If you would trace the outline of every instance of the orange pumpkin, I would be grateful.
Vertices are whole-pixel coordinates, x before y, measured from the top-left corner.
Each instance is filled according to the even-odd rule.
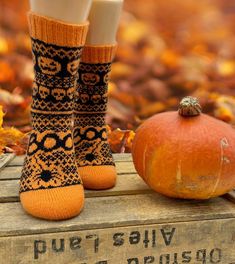
[[[133,159],[137,172],[152,189],[160,193],[170,197],[189,199],[206,199],[224,194],[235,187],[235,131],[230,125],[209,116],[201,113],[201,108],[196,98],[190,97],[185,97],[180,104],[179,111],[162,113],[154,116],[143,123],[137,130],[133,144],[132,153]]]

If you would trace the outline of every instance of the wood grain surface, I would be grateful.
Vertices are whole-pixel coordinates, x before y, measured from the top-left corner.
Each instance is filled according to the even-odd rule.
[[[219,263],[224,264],[235,264],[235,192],[233,191],[223,196],[205,201],[184,200],[170,199],[152,191],[137,174],[129,154],[115,155],[116,166],[118,174],[117,185],[109,190],[97,191],[85,190],[86,201],[84,210],[80,215],[70,220],[53,222],[34,218],[24,212],[19,202],[18,185],[23,161],[23,157],[16,157],[0,171],[0,264],[30,263],[85,264],[145,264],[149,263],[170,264],[190,263],[195,264]]]
[[[41,234],[37,235],[15,236],[0,238],[0,255],[2,260],[6,263],[15,264],[17,263],[26,264],[38,263],[47,264],[141,264],[153,263],[158,264],[179,264],[186,263],[197,264],[201,263],[208,264],[216,263],[227,264],[234,264],[235,257],[234,240],[235,221],[230,219],[216,220],[189,222],[174,223],[153,225],[135,226],[131,226],[119,228],[97,229],[82,231],[75,231]]]
[[[85,195],[87,198],[90,197],[114,196],[127,194],[131,195],[132,194],[137,194],[150,193],[154,192],[149,189],[149,188],[140,177],[136,174],[121,174],[123,175],[118,175],[117,182],[116,186],[114,188],[106,190],[97,191],[87,190],[85,191]],[[3,202],[15,202],[19,201],[19,179],[15,180],[15,179],[11,180],[0,180],[0,203]]]

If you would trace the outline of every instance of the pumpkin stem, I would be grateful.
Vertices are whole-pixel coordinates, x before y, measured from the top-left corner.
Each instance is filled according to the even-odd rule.
[[[197,98],[190,96],[186,96],[188,97],[183,98],[180,103],[178,112],[181,116],[185,117],[189,117],[196,116],[200,115],[202,110],[201,111],[201,107]]]

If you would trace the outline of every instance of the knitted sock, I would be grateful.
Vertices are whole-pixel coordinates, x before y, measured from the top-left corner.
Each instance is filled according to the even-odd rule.
[[[75,159],[75,155],[72,134],[72,122],[74,94],[80,57],[85,40],[88,27],[87,23],[80,25],[74,25],[65,23],[37,15],[31,12],[29,15],[29,27],[32,40],[32,46],[35,76],[33,88],[33,98],[31,108],[32,123],[33,129],[30,137],[29,144],[20,182],[20,198],[23,208],[31,215],[41,218],[55,220],[66,219],[78,215],[83,207],[84,201],[84,192]]]
[[[116,45],[112,45],[108,46],[85,46],[83,52],[80,66],[79,67],[79,76],[77,88],[77,92],[75,96],[75,120],[74,139],[76,158],[82,180],[85,188],[92,189],[105,189],[113,187],[116,181],[116,173],[115,166],[109,144],[107,141],[107,133],[105,121],[105,115],[107,107],[107,90],[111,65],[116,49]]]

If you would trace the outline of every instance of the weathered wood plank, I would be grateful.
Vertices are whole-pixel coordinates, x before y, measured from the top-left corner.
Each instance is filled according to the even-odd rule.
[[[22,168],[21,166],[15,166],[13,167],[6,167],[0,171],[0,180],[13,179],[19,179],[21,174]],[[132,174],[136,173],[133,163],[134,162],[116,162],[116,166],[117,172],[119,175],[124,174]]]
[[[19,179],[21,174],[22,167],[6,167],[0,171],[0,181],[3,180],[10,179],[8,180],[13,179]]]
[[[118,154],[113,154],[115,162],[127,162],[132,161],[132,157],[131,154],[127,153],[122,153]],[[16,166],[22,166],[23,164],[24,159],[24,155],[22,156],[18,156],[13,159],[7,166],[11,166],[9,167]]]
[[[35,235],[0,238],[0,258],[6,264],[29,264],[33,263],[62,264],[143,264],[153,263],[157,264],[184,263],[200,264],[198,263],[211,264],[217,263],[226,264],[230,264],[235,263],[235,221],[230,219],[223,220],[187,222],[164,224],[123,227],[119,228],[100,229],[92,230],[54,233]]]
[[[232,191],[224,195],[225,198],[235,203],[235,190],[233,191]]]
[[[171,199],[160,195],[156,193],[151,194],[131,195],[87,198],[83,212],[77,217],[66,221],[56,222],[50,222],[34,218],[26,214],[22,209],[20,203],[0,203],[0,236],[21,235],[68,231],[93,229],[102,228],[121,227],[133,225],[153,224],[184,221],[190,221],[216,219],[235,218],[235,204],[222,198],[217,198],[206,201],[190,201]]]
[[[129,195],[136,194],[150,193],[152,192],[149,188],[140,177],[136,174],[128,174],[124,176],[126,177],[118,176],[116,185],[114,188],[106,190],[94,191],[90,190],[86,190],[85,193],[86,197],[98,197],[113,196],[129,194]],[[19,195],[18,191],[19,187],[19,180],[2,180],[0,184],[0,203],[3,202],[15,202],[19,201]]]
[[[1,154],[0,157],[0,170],[2,169],[10,163],[13,158],[15,158],[15,154],[11,153],[7,153],[9,154]]]
[[[0,186],[0,203],[5,202],[12,202],[19,201],[19,192],[18,194],[19,188],[19,180],[4,180],[6,181],[1,181]]]

